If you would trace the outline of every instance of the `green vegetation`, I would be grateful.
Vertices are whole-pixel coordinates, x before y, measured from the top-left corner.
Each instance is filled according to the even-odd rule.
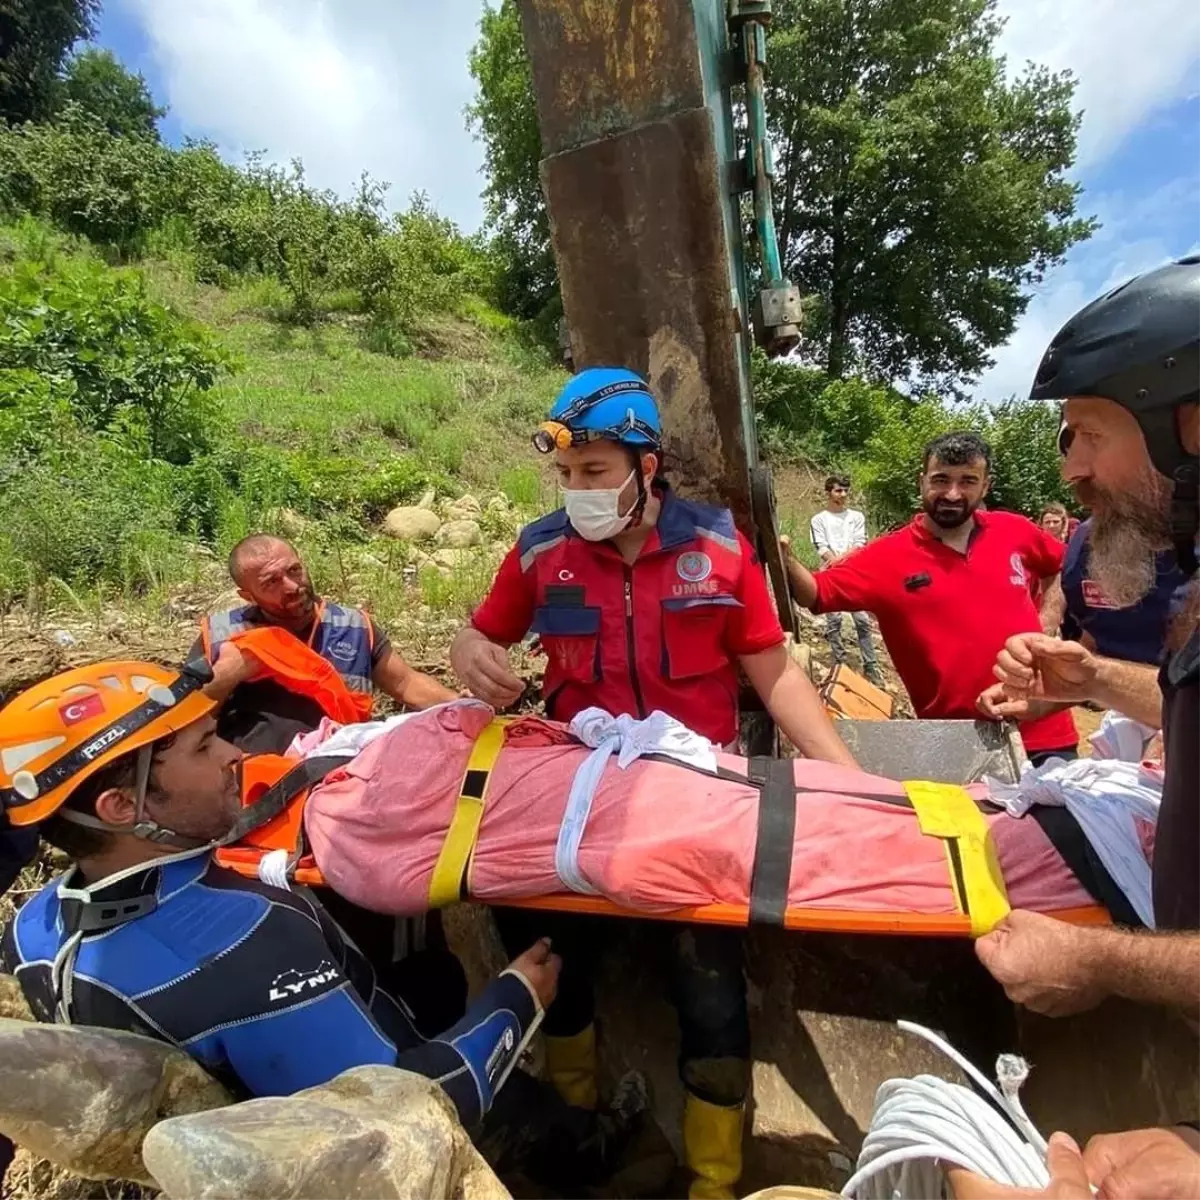
[[[157,600],[254,529],[274,529],[299,538],[328,577],[365,563],[396,590],[412,551],[378,539],[377,524],[393,505],[416,501],[428,488],[450,496],[470,487],[503,492],[523,506],[538,502],[540,480],[535,470],[508,466],[523,453],[528,429],[561,380],[492,316],[493,333],[458,318],[425,313],[413,333],[426,347],[453,346],[455,359],[399,358],[366,348],[367,320],[360,314],[325,313],[310,327],[276,319],[291,308],[285,286],[271,277],[248,275],[226,290],[199,282],[176,262],[148,259],[136,266],[108,266],[94,247],[27,216],[0,231],[0,603],[37,607],[57,597],[102,593]],[[477,597],[486,582],[438,577],[421,584],[461,610]]]
[[[77,41],[93,35],[101,0],[5,0],[0,10],[0,119],[11,122],[43,118],[52,112],[58,99],[60,72],[71,48]]]
[[[544,207],[534,168],[539,148],[526,60],[512,0],[485,14],[471,67],[481,87],[470,117],[486,145],[490,234],[466,237],[418,194],[398,213],[386,207],[386,185],[364,176],[349,199],[312,186],[298,161],[282,168],[259,155],[233,167],[204,142],[169,148],[157,136],[160,111],[141,78],[95,48],[67,58],[71,30],[87,32],[97,7],[89,0],[29,4],[13,3],[42,42],[0,62],[0,204],[0,613],[17,603],[34,612],[63,598],[86,607],[110,597],[159,607],[181,589],[219,590],[221,556],[238,537],[259,529],[283,531],[303,546],[322,584],[388,611],[465,610],[487,586],[497,547],[552,497],[525,438],[562,379],[543,346],[558,312]],[[951,425],[980,428],[998,449],[994,504],[1031,511],[1063,494],[1053,450],[1054,413],[1032,405],[968,406],[904,396],[882,381],[896,346],[924,373],[969,374],[978,361],[938,359],[869,305],[855,309],[854,374],[754,360],[760,439],[773,460],[851,470],[879,528],[911,514],[921,445]],[[1054,125],[1070,85],[1036,76],[1006,91],[991,71],[991,9],[976,0],[904,0],[933,21],[927,53],[937,72],[976,79],[978,110],[967,124],[1015,175],[1017,152],[988,122],[1010,102],[1007,130],[1043,147],[1022,191],[1023,233],[1003,249],[1016,274],[1005,275],[963,241],[954,253],[980,266],[946,288],[963,300],[977,284],[993,298],[1033,277],[1069,244],[1074,190],[1060,179],[1073,151],[1074,124]],[[471,490],[504,495],[508,504],[480,515],[489,549],[449,567],[379,534],[386,512],[432,491],[443,498]],[[911,79],[852,136],[860,151],[898,137],[914,156],[916,85]],[[798,19],[785,4],[775,30],[783,84],[806,60]],[[950,327],[989,344],[1012,325],[964,325],[951,307],[919,317],[924,329]],[[794,266],[804,236],[794,211],[788,216]],[[935,220],[919,237],[951,237]]]
[[[757,352],[754,362],[755,391],[760,438],[767,454],[776,462],[799,461],[849,472],[877,531],[905,522],[918,506],[917,476],[924,447],[934,436],[952,429],[973,429],[987,439],[994,451],[993,482],[989,505],[1037,516],[1048,501],[1074,502],[1062,479],[1057,450],[1058,408],[1026,401],[1008,400],[994,406],[943,403],[931,396],[913,400],[889,388],[871,385],[859,378],[832,380],[822,371],[769,360]]]

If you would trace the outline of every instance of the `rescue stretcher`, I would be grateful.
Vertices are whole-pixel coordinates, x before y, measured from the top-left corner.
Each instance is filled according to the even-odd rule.
[[[468,899],[536,910],[735,926],[765,923],[796,931],[899,935],[948,938],[978,936],[1008,912],[1008,900],[980,798],[954,784],[913,781],[886,798],[888,804],[912,809],[923,836],[942,842],[946,876],[954,901],[953,913],[789,904],[787,894],[797,802],[793,760],[749,759],[747,773],[730,775],[742,786],[752,782],[759,790],[756,838],[748,904],[714,903],[647,912],[602,897],[565,892],[499,899],[476,895],[471,886],[472,864],[492,774],[513,719],[493,719],[474,739],[428,887],[428,908]],[[288,879],[311,887],[330,884],[306,840],[304,804],[291,802],[332,769],[319,758],[301,761],[277,756],[257,756],[244,764],[243,794],[246,807],[238,841],[218,853],[222,863],[247,875],[259,874],[264,853],[288,847]],[[271,640],[256,630],[246,647],[292,687],[298,685],[292,653],[273,661]],[[1060,919],[1079,924],[1109,924],[1110,913],[1097,902],[1046,910]],[[334,698],[321,701],[334,720],[346,720]],[[302,691],[313,681],[299,680]]]

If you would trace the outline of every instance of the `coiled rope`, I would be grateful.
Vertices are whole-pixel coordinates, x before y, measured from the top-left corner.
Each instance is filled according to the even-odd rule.
[[[928,1075],[886,1081],[877,1091],[871,1122],[859,1156],[856,1172],[844,1187],[841,1195],[859,1200],[914,1200],[945,1195],[945,1168],[959,1166],[998,1183],[1025,1188],[1044,1188],[1050,1180],[1046,1162],[1047,1144],[1020,1104],[1018,1093],[1029,1072],[1028,1064],[1017,1055],[1001,1055],[997,1061],[997,1087],[939,1035],[918,1024],[900,1020],[897,1027],[925,1039],[954,1062],[980,1090]]]

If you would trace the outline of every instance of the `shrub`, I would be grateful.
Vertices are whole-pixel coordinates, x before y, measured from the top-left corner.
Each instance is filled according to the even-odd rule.
[[[863,454],[872,436],[884,423],[902,416],[909,402],[891,389],[854,377],[831,380],[823,371],[769,358],[756,349],[752,361],[756,414],[769,443],[824,465],[840,466]]]
[[[174,470],[169,464],[149,462],[109,439],[77,431],[54,449],[24,467],[0,487],[0,524],[14,560],[25,563],[29,584],[42,585],[54,578],[73,586],[93,587],[106,582],[137,593],[158,581],[154,564],[166,557],[183,555],[178,543],[178,516],[175,499]]]
[[[48,218],[61,229],[113,248],[122,257],[136,253],[147,233],[164,219],[172,152],[149,139],[112,136],[100,120],[69,102],[50,124],[27,124],[16,128],[0,127],[0,206],[13,216],[25,212]]]
[[[1077,503],[1062,477],[1061,462],[1057,446],[1060,417],[1056,406],[1013,398],[1002,402],[991,410],[986,435],[993,449],[993,483],[989,503],[994,507],[1020,511],[1037,519],[1047,503],[1058,502],[1076,509]]]
[[[149,298],[140,274],[116,271],[97,262],[72,260],[50,270],[36,263],[21,263],[0,280],[0,370],[27,373],[10,377],[10,388],[31,371],[49,382],[55,395],[67,399],[77,420],[89,430],[119,432],[128,440],[144,443],[147,456],[183,464],[208,447],[211,409],[204,395],[230,360],[205,331]]]

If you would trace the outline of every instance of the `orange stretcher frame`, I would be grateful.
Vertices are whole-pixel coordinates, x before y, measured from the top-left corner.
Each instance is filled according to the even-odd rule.
[[[349,698],[330,665],[284,631],[258,628],[235,636],[234,641],[245,646],[283,683],[315,697],[327,713],[339,721],[354,721],[354,710],[343,707]],[[971,918],[963,913],[932,914],[864,911],[820,907],[788,908],[782,927],[795,931],[934,937],[971,937]],[[750,926],[749,905],[715,904],[651,913],[623,908],[605,899],[568,892],[520,900],[504,900],[497,905],[535,910],[742,927]],[[295,851],[301,844],[302,806],[291,805],[250,835],[248,842],[220,848],[217,861],[246,877],[255,878],[264,852],[281,846]],[[281,756],[261,755],[243,763],[244,804],[252,802],[293,764]],[[1080,926],[1112,924],[1107,910],[1095,905],[1060,910],[1049,915]],[[859,691],[879,708],[891,699],[848,670],[830,677],[852,695]],[[328,886],[310,853],[302,855],[288,874],[300,886]]]
[[[782,928],[795,931],[930,937],[970,937],[971,933],[970,917],[960,913],[934,914],[866,911],[811,907],[787,909]],[[749,907],[745,905],[721,904],[687,907],[667,912],[650,913],[624,908],[602,898],[565,893],[520,900],[503,900],[502,906],[545,911],[744,927],[750,924]],[[1111,916],[1102,906],[1092,905],[1059,910],[1045,914],[1072,924],[1095,926],[1111,924]]]
[[[959,913],[936,914],[864,911],[817,907],[788,909],[782,927],[790,931],[952,938],[971,937],[970,917]],[[497,906],[643,920],[658,920],[748,928],[751,914],[747,905],[713,904],[653,913],[624,908],[606,899],[569,893],[560,893],[539,897],[498,901]],[[254,879],[262,852],[250,847],[233,846],[222,849],[221,864]],[[1046,914],[1072,924],[1094,926],[1111,925],[1111,917],[1103,907],[1094,905],[1059,910]],[[290,874],[293,881],[303,886],[321,887],[328,886],[319,870],[306,855]],[[469,902],[485,903],[468,897]]]
[[[791,931],[953,938],[971,937],[970,917],[958,913],[936,914],[867,911],[814,907],[788,909],[782,927]],[[713,904],[653,913],[624,908],[606,899],[569,893],[559,893],[546,896],[495,902],[497,906],[632,919],[743,927],[751,925],[748,905]],[[254,879],[262,853],[258,849],[233,846],[222,849],[221,864]],[[1104,908],[1094,905],[1065,909],[1045,914],[1075,925],[1101,926],[1111,924],[1111,917]],[[290,874],[294,882],[303,886],[327,887],[319,868],[306,855]],[[469,902],[485,903],[468,897]]]

